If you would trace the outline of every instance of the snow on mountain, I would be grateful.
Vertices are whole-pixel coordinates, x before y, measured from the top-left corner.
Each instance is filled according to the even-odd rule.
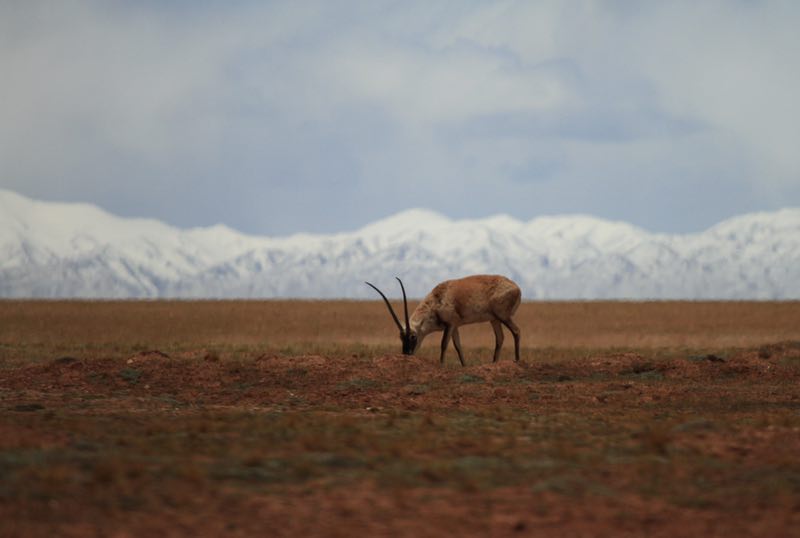
[[[157,297],[329,297],[374,298],[374,291],[363,284],[368,279],[394,297],[399,293],[393,276],[402,277],[411,296],[421,296],[441,280],[474,273],[502,273],[518,281],[528,299],[675,298],[704,299],[800,299],[800,208],[745,215],[724,221],[701,233],[682,235],[653,234],[630,225],[583,216],[542,217],[525,222],[503,215],[482,219],[454,221],[426,209],[410,209],[351,232],[332,235],[301,234],[280,238],[246,236],[222,225],[184,230],[150,219],[122,219],[91,205],[40,202],[0,189],[0,297],[152,298]]]

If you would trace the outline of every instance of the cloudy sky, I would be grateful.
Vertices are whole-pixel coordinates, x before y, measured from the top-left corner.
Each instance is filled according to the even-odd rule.
[[[735,1],[669,2],[583,1],[201,2],[25,1],[0,3],[0,186],[39,199],[92,202],[120,215],[154,217],[182,227],[223,223],[248,233],[282,235],[298,231],[327,232],[350,230],[409,207],[426,207],[456,218],[508,214],[525,220],[547,214],[581,213],[627,221],[658,232],[697,231],[733,214],[800,205],[800,2]]]

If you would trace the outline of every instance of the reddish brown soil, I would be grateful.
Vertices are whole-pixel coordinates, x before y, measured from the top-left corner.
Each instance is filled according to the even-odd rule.
[[[107,358],[96,352],[38,360],[0,370],[0,523],[3,536],[687,536],[800,536],[800,344],[788,342],[710,354],[594,351],[578,356],[456,366],[451,360],[444,368],[429,357],[244,354],[221,358],[202,349],[165,352],[154,350]]]

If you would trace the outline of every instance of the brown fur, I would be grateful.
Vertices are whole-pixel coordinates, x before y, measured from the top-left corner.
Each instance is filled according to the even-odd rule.
[[[472,275],[464,278],[446,281],[439,284],[424,298],[410,317],[410,329],[416,336],[418,348],[426,335],[439,330],[444,331],[440,359],[443,363],[446,349],[451,337],[460,360],[464,364],[458,331],[459,326],[473,323],[488,322],[492,324],[496,337],[494,361],[498,360],[503,341],[502,324],[511,331],[515,341],[515,360],[519,361],[519,350],[520,332],[512,318],[521,301],[521,292],[518,286],[508,278],[498,275]]]

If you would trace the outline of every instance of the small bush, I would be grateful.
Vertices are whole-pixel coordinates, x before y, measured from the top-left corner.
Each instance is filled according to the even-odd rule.
[[[138,370],[130,368],[126,368],[120,371],[120,376],[126,381],[131,384],[137,384],[142,374],[142,372]]]

